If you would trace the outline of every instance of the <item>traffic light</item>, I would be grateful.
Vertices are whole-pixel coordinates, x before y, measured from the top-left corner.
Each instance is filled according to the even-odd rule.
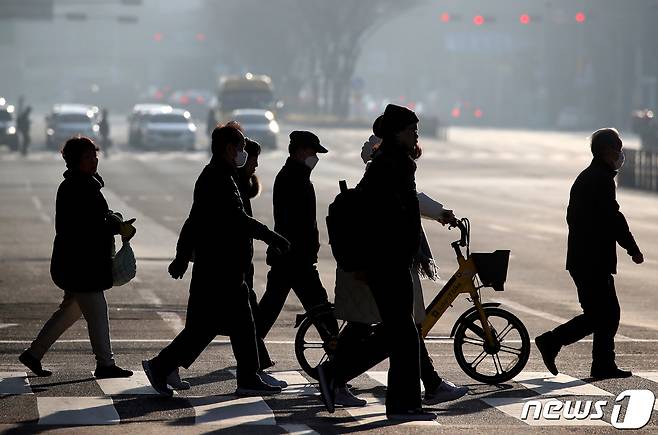
[[[450,22],[451,18],[451,16],[449,13],[445,12],[443,12],[440,16],[440,20],[445,23]]]
[[[526,25],[530,24],[532,20],[529,14],[521,14],[519,18],[519,22],[524,25]]]
[[[575,18],[576,22],[579,23],[584,23],[586,20],[586,15],[584,12],[580,11],[576,13]]]
[[[484,16],[480,15],[476,15],[473,19],[473,23],[477,26],[480,26],[484,24],[485,23],[485,19]]]
[[[7,19],[26,19],[49,20],[53,20],[53,0],[0,0],[0,20]]]
[[[156,32],[153,36],[154,41],[156,42],[160,42],[162,41],[164,36],[163,33],[159,32]]]

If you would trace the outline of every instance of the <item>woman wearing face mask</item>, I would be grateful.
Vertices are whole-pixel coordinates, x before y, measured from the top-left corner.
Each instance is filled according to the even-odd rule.
[[[248,157],[243,134],[234,126],[216,127],[212,135],[212,157],[195,184],[194,199],[189,216],[183,226],[177,245],[175,258],[169,267],[169,272],[174,279],[182,278],[193,255],[194,261],[185,327],[175,339],[154,358],[142,362],[145,372],[151,384],[160,394],[170,396],[174,393],[167,385],[167,376],[181,366],[188,368],[218,333],[229,336],[237,364],[237,395],[266,395],[280,392],[282,388],[265,383],[258,373],[260,368],[254,324],[249,301],[249,290],[244,281],[251,262],[251,240],[255,238],[266,242],[273,249],[286,252],[289,248],[288,241],[248,215],[245,211],[236,182],[237,176],[236,169],[245,165]]]

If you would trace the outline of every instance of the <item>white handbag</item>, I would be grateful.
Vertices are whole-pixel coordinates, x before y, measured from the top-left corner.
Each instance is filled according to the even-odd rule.
[[[136,275],[136,260],[131,246],[128,240],[122,243],[121,249],[113,256],[112,266],[113,286],[121,286],[132,280]]]

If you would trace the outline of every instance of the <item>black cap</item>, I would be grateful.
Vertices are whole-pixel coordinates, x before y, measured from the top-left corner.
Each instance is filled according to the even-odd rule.
[[[324,146],[320,144],[320,140],[316,135],[311,132],[307,131],[301,131],[297,130],[291,132],[289,136],[290,140],[289,151],[292,152],[296,151],[299,148],[304,146],[309,147],[316,151],[318,153],[327,153],[328,151]]]
[[[413,111],[405,107],[392,104],[388,104],[380,121],[378,126],[373,125],[373,130],[378,127],[378,128],[383,135],[390,134],[394,134],[406,128],[408,125],[418,123],[419,119]]]

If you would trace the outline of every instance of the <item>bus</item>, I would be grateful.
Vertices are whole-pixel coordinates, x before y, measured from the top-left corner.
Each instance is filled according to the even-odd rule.
[[[271,78],[266,75],[257,75],[249,73],[241,76],[220,76],[217,99],[217,119],[220,121],[225,120],[234,110],[243,109],[260,109],[274,111],[276,106]]]

